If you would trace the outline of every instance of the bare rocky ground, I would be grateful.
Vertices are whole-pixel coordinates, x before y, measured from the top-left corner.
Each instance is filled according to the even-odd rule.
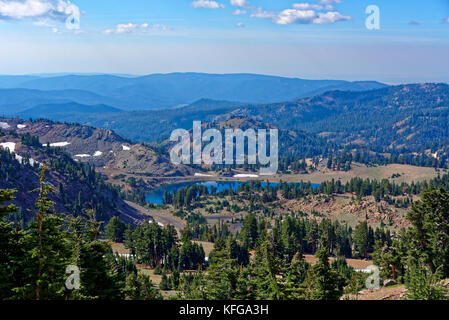
[[[16,119],[0,118],[0,121],[7,124],[11,130],[15,130],[19,133],[27,133],[39,137],[40,142],[45,145],[60,146],[71,155],[74,160],[93,164],[98,168],[116,170],[122,173],[148,173],[152,175],[171,176],[178,176],[193,175],[193,169],[182,165],[173,165],[170,161],[168,155],[158,152],[154,149],[144,144],[136,144],[118,135],[113,130],[102,129],[74,124],[58,123],[43,120],[35,122],[24,121],[20,119]]]
[[[383,287],[377,290],[362,290],[357,294],[353,294],[345,295],[340,299],[345,300],[401,300],[405,298],[407,289],[404,285],[395,285],[397,286]]]

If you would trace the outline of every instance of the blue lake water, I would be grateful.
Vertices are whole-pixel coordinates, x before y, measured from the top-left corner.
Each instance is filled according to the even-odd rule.
[[[249,182],[229,181],[190,181],[188,182],[176,183],[162,186],[157,188],[150,191],[146,194],[146,201],[153,204],[163,204],[163,196],[165,191],[172,192],[188,186],[197,185],[202,185],[207,187],[210,193],[212,187],[216,188],[218,192],[232,188],[235,192],[240,185]],[[275,186],[279,185],[279,183],[270,183],[270,186]],[[266,187],[266,182],[261,182],[262,187]],[[316,188],[320,184],[312,184],[313,188]],[[301,183],[295,183],[299,185]]]

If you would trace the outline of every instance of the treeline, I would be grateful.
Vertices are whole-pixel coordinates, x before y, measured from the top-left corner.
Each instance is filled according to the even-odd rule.
[[[260,181],[251,181],[247,183],[242,183],[235,191],[231,188],[226,189],[219,192],[213,186],[210,190],[205,186],[199,185],[195,185],[184,187],[172,192],[164,191],[163,199],[163,203],[172,205],[176,208],[181,210],[175,214],[181,217],[185,217],[189,215],[181,209],[191,210],[204,206],[199,200],[208,198],[206,196],[216,196],[218,200],[215,210],[225,209],[231,211],[238,212],[244,209],[231,204],[225,197],[228,196],[237,197],[242,200],[249,200],[250,206],[243,208],[251,212],[257,210],[263,210],[263,206],[257,205],[273,202],[282,199],[298,199],[312,195],[328,195],[350,193],[354,194],[357,200],[367,196],[373,196],[377,202],[383,200],[392,205],[408,208],[413,203],[412,196],[420,194],[429,187],[449,189],[449,174],[444,174],[428,181],[407,183],[405,182],[398,183],[385,179],[380,180],[374,179],[351,178],[349,182],[343,183],[339,180],[324,181],[319,185],[314,185],[309,182],[293,183],[282,182],[278,184],[263,183]]]
[[[170,225],[163,227],[152,221],[139,224],[134,228],[131,224],[126,225],[118,217],[114,217],[109,222],[105,228],[107,238],[115,242],[123,242],[125,247],[130,251],[130,255],[135,257],[137,263],[154,268],[162,269],[165,272],[169,272],[196,269],[205,264],[205,254],[202,246],[191,241],[192,235],[189,229],[185,229],[181,239],[178,239],[178,235],[174,227]]]
[[[392,237],[389,230],[382,227],[374,229],[365,222],[358,224],[354,231],[352,228],[337,221],[333,222],[328,219],[323,219],[319,223],[314,219],[309,220],[300,218],[298,213],[296,216],[287,216],[282,220],[276,219],[271,231],[275,244],[276,251],[291,257],[299,250],[303,253],[308,254],[316,254],[319,247],[319,240],[325,237],[329,255],[338,256],[342,256],[348,258],[367,258],[369,252],[373,251],[375,241],[379,240],[386,243],[391,243]],[[266,220],[262,218],[258,222],[255,214],[249,214],[245,218],[238,238],[247,250],[253,250],[257,245],[265,236],[265,231],[268,227]]]
[[[405,164],[409,165],[425,167],[442,168],[447,168],[447,161],[446,157],[436,158],[422,153],[418,155],[410,153],[401,153],[392,151],[389,157],[384,156],[380,154],[373,154],[369,152],[357,151],[354,157],[354,161],[360,163],[370,166],[378,165],[399,164]]]

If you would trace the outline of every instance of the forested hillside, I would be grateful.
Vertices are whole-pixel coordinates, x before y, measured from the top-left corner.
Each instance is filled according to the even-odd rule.
[[[173,110],[132,112],[118,115],[110,114],[93,114],[80,117],[75,120],[95,126],[112,129],[126,137],[141,141],[156,141],[167,138],[174,129],[179,128],[192,129],[192,121],[199,120],[206,122],[219,122],[235,117],[252,119],[273,125],[284,130],[301,130],[311,135],[317,135],[329,143],[329,150],[333,144],[346,151],[357,150],[365,157],[373,157],[382,163],[391,157],[395,159],[402,157],[422,157],[417,160],[410,159],[405,162],[419,164],[437,159],[437,166],[443,166],[448,156],[449,127],[447,126],[449,114],[449,86],[445,84],[414,84],[396,86],[361,92],[333,91],[320,95],[290,102],[258,105],[249,104],[245,105],[215,106],[214,102],[208,102],[210,106],[189,107]],[[156,122],[157,126],[147,125]],[[305,156],[298,153],[299,158]]]
[[[55,207],[58,212],[78,216],[85,215],[86,210],[94,208],[97,221],[107,221],[114,216],[120,216],[123,220],[134,223],[143,217],[120,198],[120,190],[108,185],[100,174],[96,172],[94,167],[87,163],[80,163],[75,161],[64,151],[58,147],[42,146],[38,138],[29,134],[18,134],[14,131],[0,135],[0,159],[1,163],[0,172],[0,188],[9,188],[17,190],[13,203],[17,205],[18,211],[9,218],[18,223],[28,223],[30,219],[34,217],[35,203],[39,193],[33,192],[39,185],[39,172],[43,166],[47,166],[46,182],[56,190],[50,197],[55,203]]]

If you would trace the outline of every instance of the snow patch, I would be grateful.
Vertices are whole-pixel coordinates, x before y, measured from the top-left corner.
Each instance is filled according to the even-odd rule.
[[[100,151],[96,151],[93,156],[96,157],[98,157],[102,155],[102,152]]]
[[[195,173],[194,177],[195,176],[200,177],[213,177],[213,175],[199,173]]]
[[[16,143],[12,142],[6,142],[4,143],[0,143],[0,146],[4,148],[2,149],[9,149],[10,153],[14,152],[15,150]]]
[[[232,177],[237,178],[256,178],[260,176],[253,174],[252,174],[237,174]]]
[[[10,153],[16,152],[15,151],[16,143],[12,142],[7,142],[3,143],[0,143],[0,145],[4,150],[8,149]],[[40,167],[42,164],[32,158],[29,158],[29,164],[32,166],[36,165],[34,164],[39,164]],[[23,157],[17,154],[15,154],[15,159],[22,164],[23,162]]]
[[[75,157],[79,157],[83,158],[86,157],[90,157],[90,155],[88,154],[78,154],[76,155],[75,156]]]
[[[129,151],[130,149],[131,148],[125,145],[122,145],[123,150],[125,151]]]
[[[4,122],[0,122],[0,128],[3,129],[9,129],[10,127],[10,125],[8,123]]]
[[[51,143],[49,144],[51,148],[52,147],[64,147],[71,144],[72,143],[65,141],[67,142],[61,142]],[[47,144],[43,144],[43,146],[47,146]]]
[[[17,127],[19,129],[23,129],[28,125],[22,124],[18,124]]]

